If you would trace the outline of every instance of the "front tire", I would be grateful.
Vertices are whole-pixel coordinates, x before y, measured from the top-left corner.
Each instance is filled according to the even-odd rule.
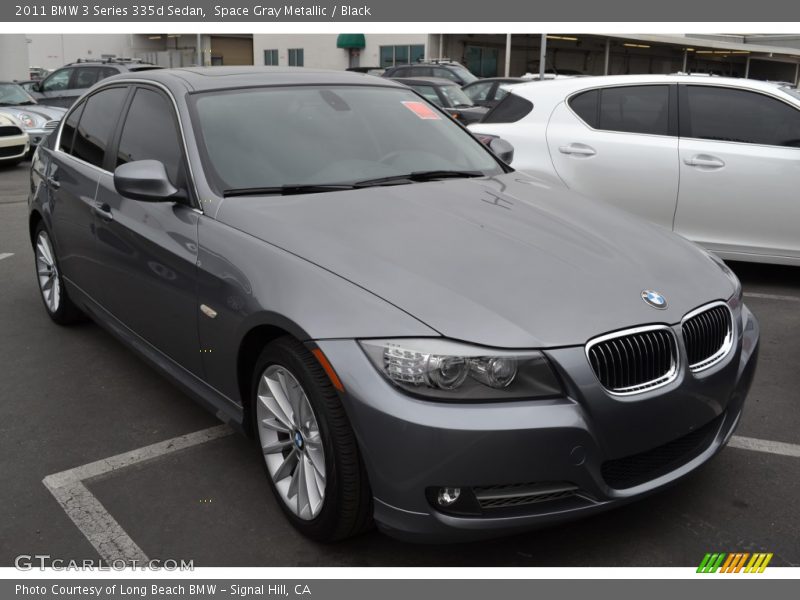
[[[370,526],[372,513],[371,494],[354,435],[337,392],[317,360],[300,341],[287,336],[277,339],[264,348],[256,364],[251,388],[254,425],[268,480],[281,508],[293,526],[306,536],[318,541],[335,541],[356,535]]]
[[[70,299],[64,286],[57,259],[54,246],[44,223],[40,221],[35,229],[34,238],[34,244],[35,266],[41,297],[48,314],[53,321],[60,325],[67,325],[83,319],[83,314]]]

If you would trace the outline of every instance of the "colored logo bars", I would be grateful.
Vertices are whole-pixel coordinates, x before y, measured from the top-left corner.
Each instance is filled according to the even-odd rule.
[[[706,553],[697,570],[698,573],[714,573],[718,572],[723,573],[763,573],[773,556],[773,553]]]

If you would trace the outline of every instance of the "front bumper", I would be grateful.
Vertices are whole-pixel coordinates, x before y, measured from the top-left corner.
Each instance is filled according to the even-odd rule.
[[[724,361],[699,374],[688,372],[684,355],[677,379],[665,387],[633,396],[611,396],[596,380],[582,347],[562,348],[545,352],[565,384],[566,397],[554,400],[480,404],[446,404],[421,400],[405,395],[378,374],[356,342],[349,340],[327,340],[317,342],[343,381],[345,407],[357,437],[374,497],[374,516],[380,527],[394,537],[419,541],[457,541],[508,534],[586,515],[632,501],[679,479],[709,460],[726,444],[737,424],[756,369],[759,333],[757,321],[744,305],[737,327],[737,342]],[[540,502],[485,510],[470,516],[451,514],[434,506],[425,491],[446,486],[472,490],[497,486],[548,485],[553,483],[574,486],[576,492]],[[640,469],[653,456],[668,450],[675,455],[666,468],[626,485],[618,485],[620,469]],[[614,477],[609,466],[619,469]]]
[[[8,136],[0,137],[0,162],[7,160],[14,160],[25,156],[29,150],[30,145],[28,133],[24,133],[20,135]]]

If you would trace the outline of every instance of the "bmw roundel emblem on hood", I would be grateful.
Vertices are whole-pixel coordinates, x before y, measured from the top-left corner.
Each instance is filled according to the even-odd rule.
[[[659,293],[655,291],[649,290],[643,290],[641,294],[642,299],[649,305],[657,309],[667,309],[667,302],[664,296]]]

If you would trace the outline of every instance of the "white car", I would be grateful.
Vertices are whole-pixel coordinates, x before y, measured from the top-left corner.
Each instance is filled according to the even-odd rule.
[[[682,75],[637,75],[575,78],[510,85],[510,94],[480,123],[469,126],[474,133],[502,137],[514,146],[513,167],[521,171],[558,177],[572,189],[634,213],[697,242],[726,259],[800,265],[800,91],[753,80]]]
[[[5,166],[14,165],[23,160],[28,152],[30,145],[29,136],[24,130],[22,124],[13,117],[11,115],[0,113],[0,166]]]

